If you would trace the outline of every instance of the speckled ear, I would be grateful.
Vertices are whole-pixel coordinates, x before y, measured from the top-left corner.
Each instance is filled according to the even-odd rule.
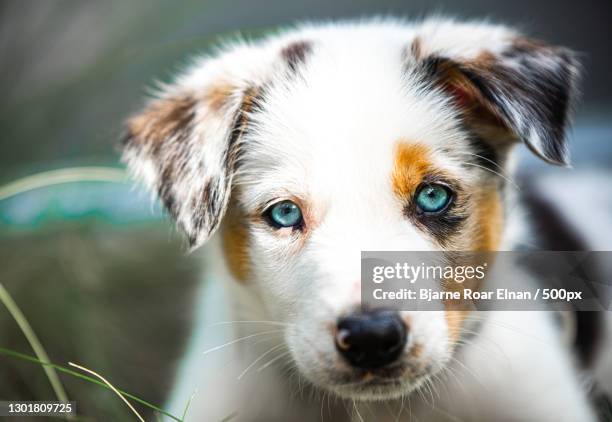
[[[229,202],[233,170],[238,154],[241,135],[246,126],[247,116],[253,102],[254,90],[240,91],[229,85],[211,82],[209,89],[203,92],[187,91],[171,93],[151,101],[143,111],[127,121],[123,147],[123,157],[131,171],[155,190],[168,212],[186,234],[191,247],[200,246],[217,228]]]
[[[257,112],[261,106],[263,87],[279,76],[283,77],[296,72],[310,51],[310,43],[296,42],[287,46],[257,47],[246,44],[238,44],[214,58],[204,58],[198,61],[173,84],[166,87],[161,94],[151,100],[142,111],[127,120],[123,142],[123,159],[132,173],[158,195],[170,215],[187,237],[192,249],[205,242],[219,226],[229,204],[233,176],[237,165],[251,114]]]
[[[472,123],[505,130],[509,135],[524,142],[536,155],[550,163],[560,165],[569,165],[569,154],[565,138],[572,103],[577,94],[577,83],[580,67],[575,53],[566,48],[550,46],[538,41],[527,39],[509,31],[502,27],[482,25],[478,29],[483,35],[477,39],[470,39],[463,49],[471,54],[459,54],[460,48],[447,48],[428,41],[426,33],[416,38],[411,47],[412,56],[417,59],[423,75],[441,86],[455,101]],[[460,44],[463,37],[457,36],[454,42]],[[488,27],[491,33],[490,37],[485,36]]]

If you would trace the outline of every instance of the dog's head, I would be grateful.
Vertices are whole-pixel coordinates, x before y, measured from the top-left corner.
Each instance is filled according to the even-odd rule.
[[[429,21],[413,26],[392,21],[305,27],[252,44],[240,43],[213,58],[202,59],[128,123],[124,156],[130,168],[156,191],[170,214],[186,234],[192,247],[200,246],[220,227],[228,267],[238,281],[256,288],[272,317],[287,324],[285,338],[297,367],[314,384],[350,398],[371,399],[402,395],[444,366],[451,357],[466,315],[461,312],[398,313],[374,309],[360,313],[360,250],[497,250],[503,237],[505,176],[512,146],[521,141],[543,160],[562,165],[569,162],[564,136],[577,76],[577,63],[572,52],[525,38],[505,27],[444,21]]]

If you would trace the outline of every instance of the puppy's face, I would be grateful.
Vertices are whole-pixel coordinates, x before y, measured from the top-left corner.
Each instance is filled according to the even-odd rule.
[[[520,139],[545,160],[561,164],[567,162],[563,134],[577,67],[570,52],[525,40],[505,28],[430,21],[417,26],[378,23],[301,29],[251,46],[237,46],[217,58],[204,60],[128,123],[125,156],[132,169],[155,189],[194,247],[204,242],[219,226],[228,267],[238,282],[258,290],[271,318],[287,323],[285,338],[296,366],[316,385],[353,399],[382,399],[405,394],[440,369],[451,359],[466,313],[457,311],[410,313],[360,309],[360,250],[494,250],[500,246],[504,216],[502,177],[511,145]]]

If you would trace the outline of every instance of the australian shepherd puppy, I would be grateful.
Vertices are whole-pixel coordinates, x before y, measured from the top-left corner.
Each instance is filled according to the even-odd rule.
[[[127,123],[123,157],[133,173],[155,191],[194,249],[205,244],[206,272],[193,339],[173,399],[183,405],[198,385],[188,421],[317,421],[591,421],[595,419],[572,357],[552,312],[507,312],[471,313],[455,311],[400,312],[360,308],[360,250],[447,251],[509,251],[521,233],[521,215],[510,201],[513,146],[522,143],[545,162],[566,167],[569,162],[565,133],[580,69],[573,51],[528,38],[505,26],[434,19],[414,24],[387,19],[305,25],[253,42],[233,42],[211,56],[200,58]],[[232,334],[222,342],[223,327]]]

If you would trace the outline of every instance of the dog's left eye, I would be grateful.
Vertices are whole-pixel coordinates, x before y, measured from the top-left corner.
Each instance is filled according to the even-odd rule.
[[[265,215],[270,224],[277,228],[290,227],[301,227],[303,223],[303,218],[302,213],[298,205],[291,201],[285,200],[271,206],[265,213]]]
[[[452,199],[452,193],[448,187],[441,184],[434,183],[432,184],[426,184],[420,187],[416,195],[416,204],[419,210],[428,214],[439,214],[446,210]]]

